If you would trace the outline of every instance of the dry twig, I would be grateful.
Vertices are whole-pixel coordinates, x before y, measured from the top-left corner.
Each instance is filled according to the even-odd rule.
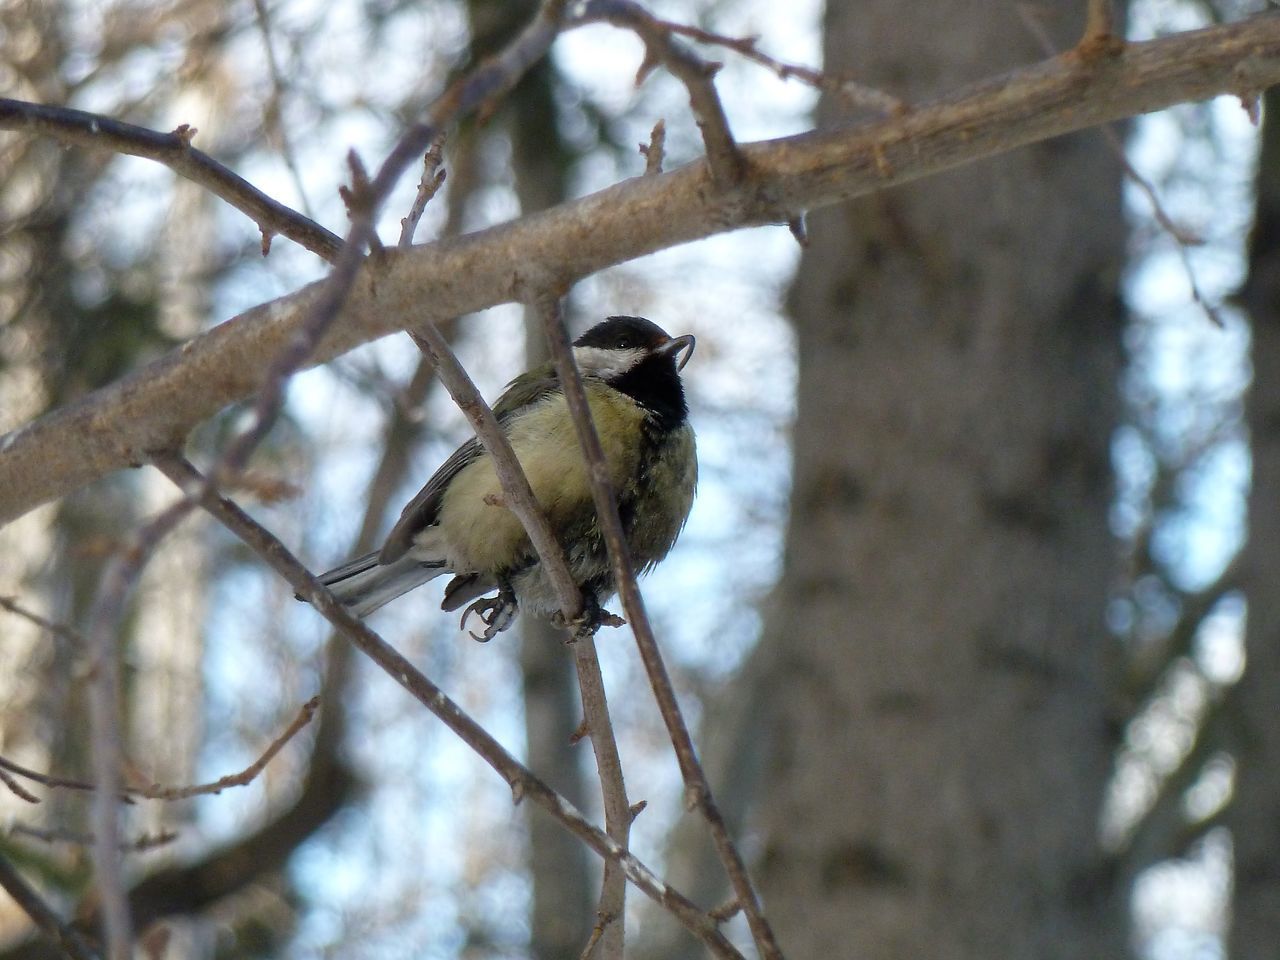
[[[403,249],[412,245],[413,238],[427,205],[443,185],[446,178],[446,171],[442,168],[443,158],[444,134],[440,133],[430,145],[424,155],[424,169],[413,204],[409,213],[401,222],[402,228],[398,246]]]
[[[8,831],[13,835],[27,836],[49,844],[66,843],[84,847],[91,847],[95,841],[93,834],[60,829],[46,829],[15,822]],[[178,833],[171,831],[162,831],[155,834],[145,833],[131,840],[124,840],[121,844],[121,852],[143,852],[167,845],[177,839]]]
[[[538,300],[552,355],[587,462],[596,512],[611,557],[616,585],[679,764],[690,808],[698,810],[708,823],[712,839],[739,902],[743,905],[751,931],[761,956],[773,960],[782,956],[739,851],[715,802],[678,703],[670,677],[645,610],[611,484],[606,459],[592,419],[581,377],[573,358],[572,347],[563,319],[558,296],[547,294]]]
[[[639,83],[659,62],[686,87],[702,138],[713,183],[721,189],[728,189],[741,181],[745,171],[745,162],[730,129],[728,120],[714,83],[714,77],[720,65],[706,62],[677,40],[668,25],[631,0],[588,0],[579,19],[583,23],[599,20],[633,31],[645,44],[646,55],[636,77]]]
[[[287,743],[311,722],[320,704],[320,696],[315,696],[305,703],[289,726],[277,737],[255,761],[238,773],[226,775],[215,781],[194,785],[175,787],[153,784],[148,786],[120,785],[116,796],[123,800],[141,799],[176,801],[202,795],[216,795],[229,788],[248,785],[258,776]],[[60,788],[86,792],[99,790],[95,783],[45,774],[32,770],[0,756],[0,778],[8,773],[54,789]],[[32,802],[39,802],[38,798],[28,796]]]
[[[33,887],[29,885],[8,859],[0,853],[0,885],[41,931],[60,947],[63,952],[73,960],[98,960],[97,954],[81,935],[63,922]]]
[[[204,187],[253,219],[263,236],[265,248],[275,233],[287,237],[329,262],[335,260],[343,243],[339,237],[313,221],[263,193],[241,177],[202,151],[191,146],[191,138],[195,131],[188,127],[165,133],[84,111],[0,98],[0,129],[35,131],[65,143],[150,159],[165,165],[181,176]]]
[[[901,115],[910,109],[906,102],[895,96],[840,75],[823,72],[806,66],[784,62],[766,54],[758,48],[759,37],[732,37],[715,33],[693,26],[660,19],[660,24],[666,29],[704,44],[722,46],[772,71],[782,80],[794,78],[819,90],[840,96],[852,105],[870,108],[887,116]]]
[[[201,491],[201,505],[253,550],[351,642],[444,723],[507,782],[517,803],[530,798],[602,857],[616,860],[636,887],[665,908],[718,957],[743,960],[741,953],[722,935],[712,920],[687,898],[663,882],[625,848],[592,824],[570,803],[521,764],[451,698],[363,622],[351,614],[290,552],[280,541],[228,499],[209,491],[204,477],[187,461],[177,454],[157,454],[153,464],[184,491]]]
[[[583,595],[573,578],[561,548],[498,421],[436,327],[424,324],[413,339],[435,365],[440,379],[493,459],[496,473],[503,488],[503,505],[521,521],[560,600],[562,619],[570,625],[584,613]],[[577,633],[573,649],[584,713],[584,726],[590,735],[601,785],[607,832],[623,849],[627,846],[631,819],[620,760],[593,637],[584,632]],[[602,914],[623,917],[625,907],[625,875],[615,862],[606,859],[599,910]],[[623,923],[617,922],[606,933],[606,956],[621,956],[624,933]]]

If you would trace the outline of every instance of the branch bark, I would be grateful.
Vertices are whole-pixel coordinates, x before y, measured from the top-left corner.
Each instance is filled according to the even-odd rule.
[[[385,254],[363,265],[339,322],[311,357],[317,364],[390,332],[532,297],[527,265],[553,270],[564,284],[605,268],[661,249],[741,227],[788,222],[801,212],[900,184],[1048,138],[1184,102],[1230,92],[1251,102],[1260,91],[1280,81],[1280,15],[1272,14],[1129,46],[1116,56],[1085,61],[1068,53],[976,84],[899,116],[740,147],[747,171],[734,187],[716,190],[704,160],[661,175],[635,178],[551,210],[466,236]],[[112,471],[142,463],[148,451],[178,446],[193,427],[262,386],[268,364],[303,323],[321,288],[314,284],[234,318],[124,379],[0,439],[0,524],[60,497]]]

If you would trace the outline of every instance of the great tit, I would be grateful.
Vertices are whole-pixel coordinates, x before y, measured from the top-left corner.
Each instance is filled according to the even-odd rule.
[[[519,520],[502,505],[501,490],[490,455],[475,437],[456,449],[405,508],[381,549],[337,567],[320,578],[343,604],[361,618],[418,585],[450,573],[441,608],[451,612],[474,600],[462,616],[477,612],[486,626],[482,641],[511,626],[518,608],[539,615],[555,614],[561,605]],[[616,315],[592,327],[574,342],[573,350],[604,452],[631,556],[639,572],[650,569],[666,556],[684,525],[692,504],[697,478],[696,449],[680,375],[695,346],[694,336],[671,337],[649,319]],[[523,374],[509,384],[493,409],[566,556],[574,579],[583,591],[589,627],[603,622],[602,604],[615,590],[614,578],[589,487],[586,463],[558,376],[550,362]],[[483,597],[496,588],[496,598]]]

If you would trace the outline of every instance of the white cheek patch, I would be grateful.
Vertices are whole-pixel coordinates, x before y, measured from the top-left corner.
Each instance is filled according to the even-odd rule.
[[[579,369],[584,376],[596,377],[607,380],[625,373],[641,361],[646,355],[644,350],[637,348],[623,350],[581,346],[574,348],[574,357]]]

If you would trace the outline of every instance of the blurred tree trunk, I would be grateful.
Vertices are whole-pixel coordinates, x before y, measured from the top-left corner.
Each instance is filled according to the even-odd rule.
[[[816,216],[791,296],[800,361],[794,488],[784,568],[760,653],[771,666],[772,747],[763,780],[761,877],[768,908],[790,957],[1039,959],[1117,956],[1124,946],[1123,916],[1096,843],[1097,820],[1113,746],[1105,718],[1107,636],[1103,622],[1115,553],[1107,522],[1112,487],[1108,445],[1116,418],[1122,312],[1116,291],[1127,235],[1120,205],[1121,164],[1096,133],[1058,140]],[[1040,56],[1036,42],[1012,11],[974,2],[938,5],[877,0],[827,7],[826,67],[914,98]],[[1053,23],[1060,48],[1071,45],[1084,18],[1061,16]],[[845,108],[828,97],[819,113],[830,124]]]
[[[1231,695],[1236,718],[1237,784],[1228,820],[1233,832],[1236,867],[1231,956],[1244,960],[1274,959],[1280,939],[1280,721],[1275,702],[1280,685],[1280,598],[1275,587],[1280,581],[1280,383],[1280,95],[1274,89],[1266,94],[1258,177],[1255,221],[1249,249],[1249,271],[1243,298],[1253,320],[1253,381],[1246,407],[1252,458],[1252,483],[1248,519],[1249,536],[1244,561],[1248,610],[1246,639],[1247,663],[1243,678]]]

